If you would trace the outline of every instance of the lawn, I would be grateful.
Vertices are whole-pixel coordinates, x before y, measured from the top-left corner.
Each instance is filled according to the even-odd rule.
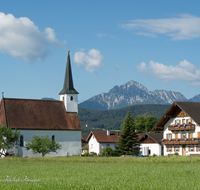
[[[63,158],[12,158],[0,159],[0,189],[69,189],[143,189],[199,189],[200,185],[199,175],[200,177],[200,158],[181,157],[167,158],[102,158],[67,157]]]

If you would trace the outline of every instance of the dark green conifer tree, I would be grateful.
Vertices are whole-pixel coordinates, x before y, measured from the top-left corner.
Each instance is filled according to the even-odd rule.
[[[135,129],[135,125],[134,120],[130,111],[131,110],[129,110],[126,116],[122,125],[121,126],[121,132],[118,143],[116,147],[116,152],[119,154],[130,155],[134,154],[133,153],[134,148],[138,149],[139,145],[140,145],[139,140],[138,133],[136,133]]]

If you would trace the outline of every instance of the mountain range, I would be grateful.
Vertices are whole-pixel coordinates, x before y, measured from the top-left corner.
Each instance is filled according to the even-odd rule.
[[[187,99],[184,95],[179,92],[170,91],[164,90],[159,90],[149,91],[146,87],[139,83],[135,81],[131,80],[123,85],[119,85],[115,86],[107,93],[102,93],[91,98],[79,104],[79,108],[80,107],[97,110],[104,110],[117,109],[133,105],[144,104],[171,104],[175,101],[186,101],[195,102],[200,101],[200,94],[190,99]]]

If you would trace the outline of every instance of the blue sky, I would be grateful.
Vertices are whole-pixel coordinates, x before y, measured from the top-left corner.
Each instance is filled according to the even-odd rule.
[[[0,2],[0,68],[1,72],[0,91],[5,93],[5,97],[10,98],[18,98],[39,99],[45,97],[50,97],[55,99],[59,99],[59,92],[62,90],[64,79],[68,46],[69,46],[72,65],[72,69],[75,89],[79,92],[79,100],[80,102],[88,99],[103,92],[107,92],[116,85],[121,85],[131,80],[137,81],[152,91],[158,89],[170,90],[182,93],[187,98],[191,98],[200,93],[200,22],[199,1],[170,0],[166,1],[136,1],[132,0],[126,1],[111,0],[107,1],[78,0],[72,1],[23,1],[8,0]]]

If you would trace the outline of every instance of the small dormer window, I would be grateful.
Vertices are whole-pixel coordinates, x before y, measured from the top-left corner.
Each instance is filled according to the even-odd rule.
[[[73,96],[72,97],[71,95],[70,100],[73,101]]]

